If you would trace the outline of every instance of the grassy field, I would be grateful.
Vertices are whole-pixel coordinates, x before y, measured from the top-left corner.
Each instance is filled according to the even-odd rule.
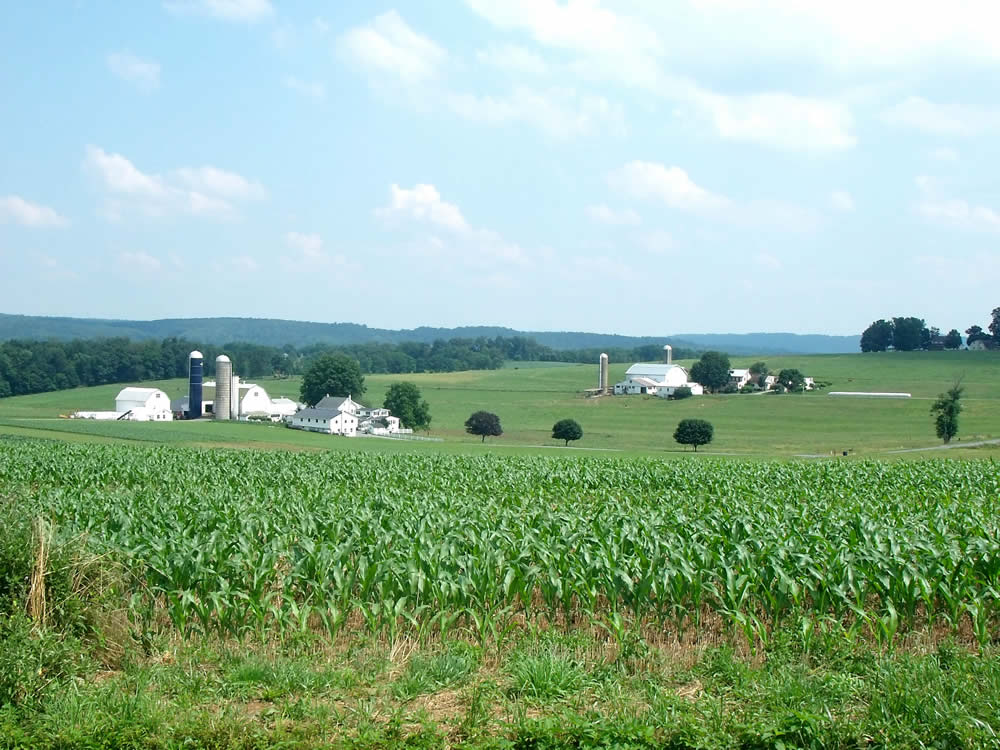
[[[267,448],[426,452],[507,452],[511,453],[603,451],[642,455],[669,455],[683,451],[671,438],[676,422],[687,417],[706,418],[715,425],[715,440],[704,452],[756,456],[869,455],[936,445],[929,411],[930,400],[960,378],[966,389],[957,444],[1000,437],[1000,355],[989,352],[926,352],[842,355],[821,355],[763,358],[773,371],[794,366],[837,391],[907,391],[914,397],[907,400],[832,398],[824,392],[788,395],[719,395],[674,402],[643,396],[586,399],[582,392],[596,383],[597,366],[514,362],[499,371],[367,376],[365,401],[377,405],[390,384],[404,379],[417,383],[430,405],[433,422],[429,434],[445,441],[433,444],[403,444],[380,440],[345,440],[301,433],[279,427],[198,423],[126,424],[58,420],[59,414],[110,408],[120,386],[106,386],[0,400],[0,432],[87,441],[121,440]],[[481,408],[499,414],[506,434],[481,446],[479,439],[464,434],[463,423],[470,413]],[[584,438],[566,450],[549,436],[552,424],[569,416],[583,425]],[[274,396],[298,397],[298,379],[258,380]],[[1000,447],[991,445],[948,452],[955,456],[999,456]],[[164,389],[171,398],[185,394],[184,380],[147,384]],[[622,379],[627,363],[611,366],[611,381]],[[758,358],[734,358],[733,366],[747,366]]]

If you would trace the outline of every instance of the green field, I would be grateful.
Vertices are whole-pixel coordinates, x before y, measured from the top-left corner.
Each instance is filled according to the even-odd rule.
[[[417,383],[430,405],[433,422],[429,433],[446,441],[432,445],[390,443],[383,440],[346,440],[299,433],[279,427],[196,423],[154,424],[120,424],[57,420],[59,414],[110,408],[120,386],[106,386],[0,400],[0,432],[81,440],[118,439],[189,444],[325,450],[538,452],[612,451],[640,455],[669,455],[683,450],[671,439],[674,426],[684,417],[704,417],[715,425],[715,439],[706,452],[738,455],[789,457],[803,455],[883,455],[895,450],[931,447],[937,443],[929,413],[930,400],[960,378],[966,390],[954,456],[1000,456],[995,444],[963,450],[960,444],[1000,437],[1000,354],[989,352],[923,352],[764,358],[772,371],[794,366],[820,381],[831,383],[828,390],[905,391],[914,394],[909,400],[837,399],[824,392],[782,395],[727,395],[699,397],[677,402],[642,396],[586,399],[582,391],[595,385],[597,366],[510,363],[503,370],[432,374],[367,376],[365,402],[380,404],[388,385],[403,379]],[[480,408],[499,414],[506,434],[484,446],[463,431],[464,419]],[[585,438],[566,449],[550,437],[552,423],[570,416],[583,426]],[[259,380],[273,396],[297,397],[298,380]],[[183,395],[187,384],[177,380],[150,384],[164,389],[171,397]],[[627,364],[611,365],[612,381],[622,378]],[[747,366],[756,358],[734,358],[733,366]]]

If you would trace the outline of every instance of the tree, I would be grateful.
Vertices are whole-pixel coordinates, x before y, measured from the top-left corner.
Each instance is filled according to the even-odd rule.
[[[989,330],[995,342],[1000,343],[1000,307],[995,307],[991,313],[991,322],[988,327]]]
[[[563,419],[554,424],[552,431],[552,439],[564,439],[566,447],[570,441],[575,441],[583,437],[583,431],[580,425],[574,419]]]
[[[898,351],[914,351],[921,348],[924,340],[925,321],[915,317],[894,317],[892,321],[893,329],[893,348]]]
[[[947,349],[959,349],[962,344],[962,337],[958,330],[952,328],[946,335],[944,339],[944,347]]]
[[[798,369],[792,368],[785,368],[780,371],[777,378],[778,384],[788,391],[799,392],[805,389],[805,377]]]
[[[940,394],[932,406],[930,411],[935,418],[935,427],[937,436],[946,444],[958,433],[958,416],[961,411],[960,399],[964,388],[957,383],[945,393]]]
[[[760,361],[752,364],[749,368],[749,373],[752,376],[750,381],[761,387],[766,387],[766,378],[770,374],[765,362]]]
[[[482,436],[482,441],[485,442],[485,437],[490,436],[501,436],[503,433],[498,415],[484,411],[477,411],[468,418],[465,423],[466,432],[470,434]]]
[[[727,355],[716,351],[708,351],[703,354],[699,360],[691,368],[691,379],[714,392],[723,387],[729,382],[731,366]]]
[[[675,441],[683,445],[693,445],[696,453],[699,445],[704,445],[710,443],[714,436],[714,429],[712,424],[705,420],[689,418],[680,421],[673,435]]]
[[[309,405],[317,404],[325,395],[361,397],[365,390],[364,381],[358,361],[344,354],[334,354],[318,357],[304,373],[300,390],[301,399]]]
[[[879,319],[871,324],[862,334],[860,344],[862,352],[876,352],[885,351],[893,345],[893,324],[883,319]]]
[[[415,430],[429,428],[431,420],[428,403],[421,398],[421,394],[417,386],[410,382],[401,382],[390,385],[386,393],[383,406],[399,419],[404,426]]]
[[[979,325],[973,325],[964,332],[967,333],[966,344],[969,345],[978,340],[988,340],[990,337]]]

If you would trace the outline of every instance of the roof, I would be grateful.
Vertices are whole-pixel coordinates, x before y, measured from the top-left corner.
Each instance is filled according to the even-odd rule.
[[[635,363],[626,371],[626,375],[654,375],[665,376],[674,369],[684,369],[674,363],[669,365],[660,363]]]
[[[633,377],[632,381],[644,386],[649,387],[658,387],[664,384],[661,382],[654,381],[648,378],[639,376],[641,377]]]
[[[745,377],[750,374],[749,369],[730,369],[730,375],[734,377]]]
[[[288,398],[283,397],[279,397],[271,400],[272,404],[279,405],[297,405],[296,402]]]
[[[343,412],[338,409],[332,409],[313,407],[304,409],[295,414],[295,418],[308,418],[324,420],[331,420],[343,413],[349,416],[354,416],[347,412]]]
[[[336,397],[327,395],[316,404],[315,408],[331,409],[338,410],[342,407],[345,402],[353,400],[349,397]]]
[[[145,401],[157,393],[165,395],[161,390],[153,388],[130,387],[126,387],[116,396],[116,400],[126,400]]]

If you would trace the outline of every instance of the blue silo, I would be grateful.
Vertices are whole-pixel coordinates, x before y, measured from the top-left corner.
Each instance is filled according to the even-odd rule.
[[[203,356],[201,352],[197,351],[193,351],[189,356],[189,399],[187,417],[189,419],[197,419],[202,416],[203,390]]]

